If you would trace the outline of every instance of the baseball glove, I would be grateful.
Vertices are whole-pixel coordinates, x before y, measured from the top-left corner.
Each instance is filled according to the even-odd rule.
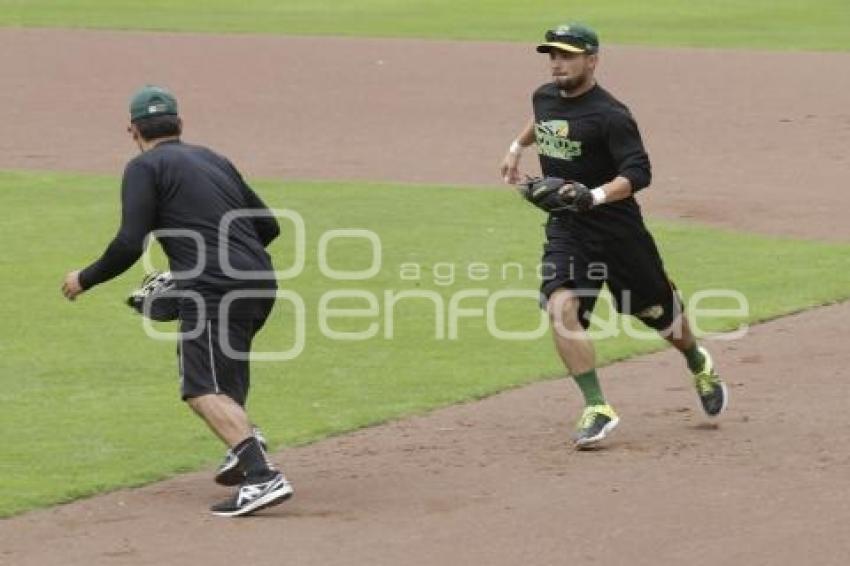
[[[127,304],[138,313],[154,321],[172,321],[177,319],[179,315],[179,294],[176,289],[176,284],[172,277],[170,272],[153,272],[145,275],[139,288],[133,291],[127,298]]]
[[[591,209],[594,205],[594,200],[593,195],[590,189],[582,183],[575,181],[567,181],[565,187],[559,192],[565,203],[565,206],[570,210],[581,213]]]
[[[535,178],[527,178],[526,181],[517,185],[520,193],[527,201],[549,213],[555,213],[567,211],[576,212],[583,212],[590,209],[593,205],[593,198],[590,190],[584,185],[575,181],[568,181],[555,177]]]

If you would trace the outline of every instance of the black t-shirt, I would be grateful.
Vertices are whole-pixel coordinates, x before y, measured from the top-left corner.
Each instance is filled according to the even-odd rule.
[[[79,281],[85,290],[120,275],[135,263],[143,252],[146,237],[154,230],[184,230],[188,235],[157,236],[169,260],[169,268],[176,275],[183,271],[185,277],[176,276],[178,289],[193,291],[200,294],[207,309],[207,318],[216,318],[220,299],[231,290],[276,289],[274,277],[258,279],[223,268],[221,256],[225,254],[234,270],[249,272],[269,272],[273,270],[271,259],[265,248],[279,233],[278,223],[273,216],[235,216],[225,232],[221,230],[223,217],[231,212],[247,209],[269,211],[266,206],[227,159],[206,148],[174,140],[161,143],[130,161],[125,168],[122,184],[122,215],[120,229],[101,257],[81,272]],[[181,302],[181,316],[190,317],[197,312],[192,301],[184,298]],[[238,317],[240,305],[250,305],[250,301],[237,302],[233,315]]]
[[[565,98],[553,82],[537,88],[533,96],[536,143],[543,175],[578,181],[591,188],[607,183],[617,176],[628,177],[635,192],[650,184],[651,170],[649,158],[644,148],[637,125],[627,107],[598,85],[578,97]],[[583,240],[604,240],[629,238],[646,232],[639,206],[632,196],[622,200],[601,205],[581,215],[568,212],[550,216],[550,224],[566,228]]]

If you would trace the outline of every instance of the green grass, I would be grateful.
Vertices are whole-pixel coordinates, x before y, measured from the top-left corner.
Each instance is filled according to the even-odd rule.
[[[381,297],[384,290],[433,290],[446,300],[460,289],[537,289],[532,273],[541,243],[541,216],[509,192],[475,188],[259,182],[257,187],[271,205],[297,210],[307,226],[307,260],[304,275],[281,286],[301,294],[307,308],[306,348],[301,356],[289,362],[255,364],[251,412],[277,446],[309,442],[328,435],[478,397],[535,380],[563,375],[547,337],[530,342],[503,342],[489,336],[481,319],[463,319],[457,340],[435,340],[433,309],[423,301],[402,303],[395,316],[397,337],[356,342],[332,341],[321,336],[315,317],[320,296],[331,289],[362,288]],[[4,247],[0,262],[4,278],[4,299],[0,305],[0,428],[5,432],[0,455],[0,516],[127,485],[136,485],[214,463],[223,450],[177,398],[178,383],[173,343],[152,341],[143,334],[139,320],[121,301],[141,276],[141,266],[69,304],[59,295],[59,283],[66,270],[81,266],[98,256],[115,229],[119,210],[117,180],[103,177],[37,173],[0,173],[0,206],[5,214],[0,233]],[[850,267],[850,246],[752,236],[687,225],[653,222],[668,269],[687,294],[713,286],[739,289],[750,299],[755,320],[849,297],[844,277]],[[369,281],[335,283],[318,273],[315,247],[323,231],[344,226],[376,231],[382,242],[382,270]],[[539,313],[531,300],[505,300],[497,311],[500,327],[513,330],[534,328]],[[260,349],[287,349],[292,342],[291,310],[282,302],[257,344]],[[369,263],[368,247],[356,240],[332,244],[328,260],[334,268],[361,269]],[[659,348],[661,343],[614,339],[599,343],[600,358],[604,363]],[[272,248],[280,269],[291,262],[291,228]],[[464,270],[470,261],[484,262],[495,272],[487,281],[471,281]],[[401,280],[398,268],[407,261],[425,265],[421,281]],[[500,279],[499,265],[519,261],[526,268],[525,278]],[[435,273],[445,275],[440,262],[456,263],[456,281],[447,287],[435,283]],[[373,321],[363,319],[334,325],[334,329],[363,330]],[[741,319],[730,316],[703,326],[714,329],[735,327]],[[467,299],[463,307],[484,307],[484,299]]]
[[[696,2],[689,0],[661,0],[634,2],[627,0],[568,4],[560,0],[521,2],[514,0],[354,0],[346,2],[323,0],[149,0],[145,2],[121,0],[0,0],[0,26],[43,26],[251,33],[442,38],[485,40],[535,41],[547,27],[566,20],[583,20],[597,27],[604,42],[641,44],[782,49],[850,50],[850,4],[844,0],[771,0]]]

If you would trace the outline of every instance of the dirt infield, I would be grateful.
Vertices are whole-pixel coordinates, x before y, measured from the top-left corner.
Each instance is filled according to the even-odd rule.
[[[513,136],[530,114],[530,90],[547,79],[545,60],[526,45],[396,40],[367,40],[0,29],[0,65],[5,87],[0,93],[4,133],[0,141],[0,168],[55,169],[118,174],[133,149],[125,133],[127,97],[144,81],[170,85],[182,99],[188,139],[201,140],[231,156],[249,177],[392,180],[449,183],[498,183],[497,165]],[[654,164],[655,182],[641,199],[651,215],[693,219],[733,228],[827,239],[850,240],[850,224],[842,218],[850,209],[850,194],[836,173],[848,170],[850,53],[767,53],[608,47],[603,53],[600,81],[627,102],[637,116]]]
[[[228,493],[211,482],[211,472],[188,475],[139,489],[122,491],[0,522],[0,563],[18,566],[160,564],[340,565],[517,564],[703,565],[732,564],[843,564],[850,547],[845,525],[850,512],[850,424],[845,416],[850,389],[843,346],[850,329],[850,302],[841,306],[811,311],[754,328],[747,340],[713,346],[730,380],[734,406],[718,428],[708,425],[696,408],[696,401],[677,355],[669,351],[619,364],[603,371],[610,398],[616,401],[623,422],[604,450],[574,453],[565,436],[579,407],[571,384],[563,380],[532,385],[481,401],[362,431],[276,455],[296,483],[296,498],[275,510],[244,520],[222,520],[205,514],[205,504]]]
[[[276,454],[297,486],[294,500],[253,519],[226,521],[206,515],[205,505],[228,492],[214,486],[209,472],[188,475],[139,489],[121,491],[0,521],[0,565],[249,564],[489,564],[844,564],[850,541],[844,536],[850,513],[850,426],[847,418],[849,303],[792,316],[754,328],[745,340],[711,345],[732,388],[732,408],[717,427],[706,424],[677,355],[667,351],[603,369],[604,383],[624,422],[605,449],[574,453],[566,440],[579,406],[573,384],[562,379]],[[250,176],[389,180],[496,184],[495,170],[505,146],[528,111],[527,92],[545,77],[543,64],[525,45],[27,30],[0,30],[4,136],[0,140],[0,168],[55,169],[117,173],[132,150],[124,132],[126,95],[142,82],[169,83],[183,100],[189,135],[231,155]],[[629,102],[640,121],[655,164],[656,184],[645,195],[649,213],[763,232],[843,240],[850,240],[850,194],[839,182],[847,167],[850,118],[845,102],[850,80],[850,55],[614,48],[605,51],[603,82]]]

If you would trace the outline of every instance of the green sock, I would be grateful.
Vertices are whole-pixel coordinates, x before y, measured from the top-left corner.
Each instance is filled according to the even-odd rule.
[[[688,367],[692,373],[696,373],[702,370],[705,363],[705,356],[700,351],[697,344],[695,342],[692,347],[682,352],[687,362]]]
[[[591,370],[574,376],[574,378],[584,397],[587,406],[596,405],[604,405],[605,401],[598,379],[595,368]]]

